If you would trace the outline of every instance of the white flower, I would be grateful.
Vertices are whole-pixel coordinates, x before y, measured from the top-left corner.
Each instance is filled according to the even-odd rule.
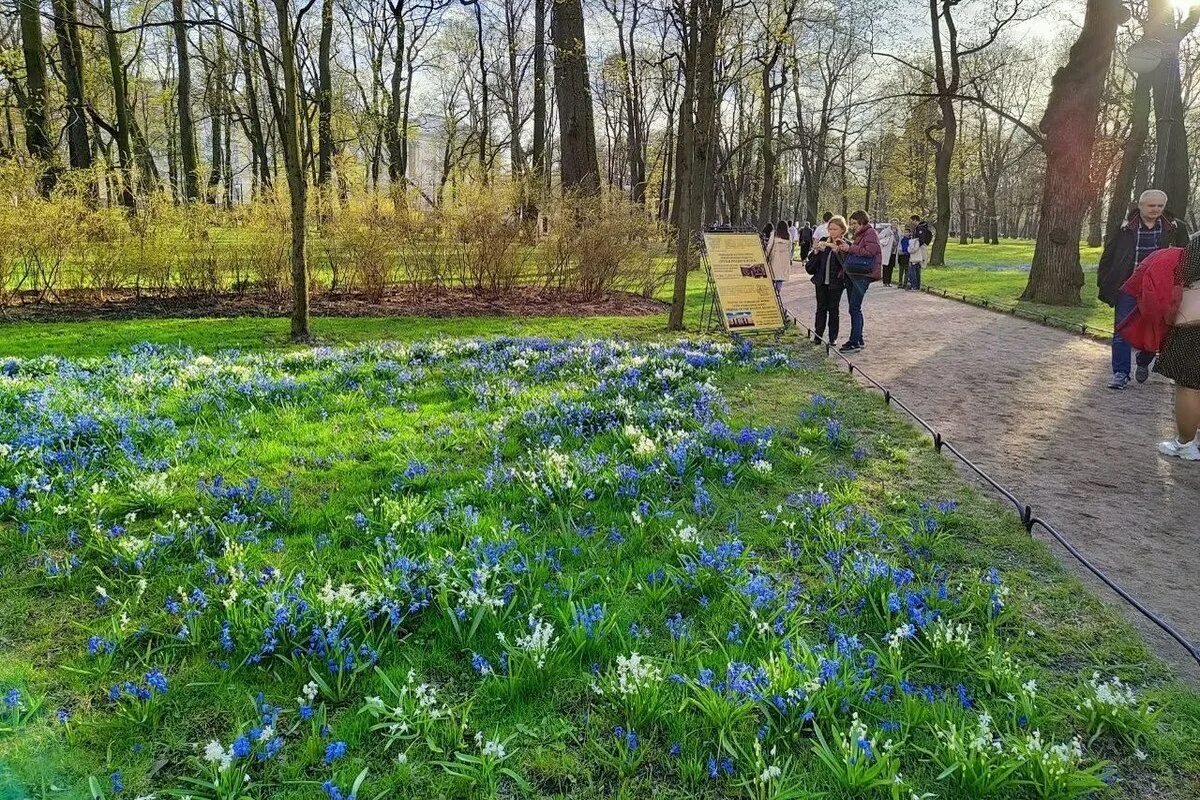
[[[97,595],[102,599],[108,600],[108,595],[107,590],[102,586],[98,585],[95,588]]]
[[[751,467],[757,472],[761,474],[768,474],[772,472],[773,468],[772,464],[768,461],[762,459],[758,459],[751,462]]]
[[[311,681],[303,687],[302,692],[303,695],[307,700],[310,705],[313,701],[314,702],[319,693],[319,686],[313,681]]]
[[[207,744],[204,754],[205,761],[218,765],[219,771],[224,771],[229,768],[232,761],[232,754],[224,749],[220,742],[216,740],[212,740]]]
[[[632,695],[660,681],[662,676],[661,669],[651,662],[644,659],[636,650],[628,656],[617,656],[616,681],[612,688],[619,694],[623,696]]]
[[[679,542],[685,544],[700,544],[701,538],[696,527],[691,525],[684,526],[683,521],[681,520],[676,523],[674,531],[674,535]]]
[[[273,727],[270,725],[266,725],[259,734],[259,742],[267,742],[274,737],[275,733]]]
[[[528,619],[529,633],[516,638],[515,643],[517,647],[529,653],[534,660],[538,669],[544,668],[547,655],[551,652],[557,640],[554,627],[551,623],[539,619],[531,614]]]
[[[1134,756],[1137,760],[1141,761],[1145,761],[1148,757],[1146,753],[1139,748],[1134,750]]]

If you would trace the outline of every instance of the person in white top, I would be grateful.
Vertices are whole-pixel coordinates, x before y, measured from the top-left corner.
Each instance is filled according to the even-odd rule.
[[[828,237],[829,233],[828,226],[829,221],[833,218],[833,214],[827,210],[823,215],[823,221],[816,229],[813,234],[814,242]]]

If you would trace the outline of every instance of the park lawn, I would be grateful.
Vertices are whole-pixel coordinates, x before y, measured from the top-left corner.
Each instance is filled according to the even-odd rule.
[[[0,797],[79,796],[91,775],[110,798],[114,771],[130,796],[173,789],[215,767],[202,757],[211,740],[253,775],[252,797],[332,797],[368,769],[359,797],[488,797],[494,767],[510,767],[530,788],[500,775],[501,797],[769,797],[890,797],[897,772],[905,793],[975,798],[989,784],[1003,797],[1027,797],[1059,779],[1085,788],[1102,772],[1113,796],[1195,797],[1200,790],[1200,697],[1174,680],[1121,617],[1088,594],[1010,512],[968,487],[913,429],[807,348],[741,353],[700,343],[678,351],[543,343],[457,344],[447,338],[527,334],[661,339],[662,317],[628,320],[318,320],[318,335],[359,348],[312,354],[284,344],[282,320],[98,323],[0,328],[0,353],[94,355],[85,372],[53,360],[9,363],[2,398],[6,442],[16,427],[50,453],[54,506],[0,504],[0,693],[15,687],[26,710],[0,719]],[[1088,682],[1094,669],[1136,687],[1135,704],[1120,699],[1103,728],[1075,707],[1097,692]],[[1041,773],[1028,732],[1036,727],[1043,746],[1097,734],[1078,763],[1067,747],[1060,779]],[[968,750],[984,707],[990,714],[988,745],[968,757],[933,732],[955,726]],[[505,762],[485,768],[454,756],[480,757],[474,732],[506,746]],[[214,353],[213,359],[128,346],[145,338]],[[27,414],[12,414],[39,387],[55,387]],[[647,672],[620,665],[636,651],[654,667]],[[0,484],[12,490],[23,461],[8,464]],[[169,681],[165,694],[146,687],[153,668]],[[937,777],[956,758],[980,768]],[[534,652],[519,642],[543,641],[553,625],[551,648]],[[648,466],[680,463],[681,481]],[[781,770],[765,787],[753,779],[771,765]],[[378,340],[438,343],[374,349]],[[321,682],[312,702],[302,688]]]
[[[1098,300],[1094,269],[1099,259],[1100,248],[1081,247],[1081,258],[1085,271],[1081,305],[1073,307],[1052,306],[1018,300],[1026,285],[1033,248],[1032,240],[1004,240],[995,246],[978,243],[963,245],[951,241],[947,248],[947,266],[943,268],[926,268],[921,278],[927,287],[950,293],[951,297],[964,295],[974,302],[986,301],[991,305],[1007,310],[1015,308],[1021,316],[1063,327],[1088,325],[1093,333],[1112,331],[1112,309]]]
[[[947,245],[946,256],[947,266],[959,268],[973,268],[991,270],[1017,270],[1027,272],[1032,261],[1035,241],[1026,239],[1003,239],[996,246],[977,241],[966,244],[961,244],[953,238]],[[1081,262],[1085,270],[1092,269],[1098,264],[1102,248],[1080,245]]]

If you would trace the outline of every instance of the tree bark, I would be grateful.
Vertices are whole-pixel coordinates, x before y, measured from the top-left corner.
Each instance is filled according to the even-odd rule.
[[[191,79],[188,39],[182,0],[172,0],[173,18],[174,22],[173,26],[178,67],[177,106],[181,159],[183,190],[183,199],[188,203],[196,201],[200,198],[195,129],[190,107]]]
[[[546,87],[546,17],[545,0],[535,0],[534,5],[533,103],[533,134],[530,159],[532,171],[540,180],[545,171],[546,121],[547,110]]]
[[[333,205],[331,181],[333,172],[334,146],[332,124],[332,78],[331,61],[333,22],[333,0],[322,0],[322,11],[318,58],[318,195],[319,213],[324,220],[331,214]]]
[[[1180,75],[1180,41],[1196,27],[1198,11],[1194,9],[1182,27],[1176,25],[1175,6],[1170,0],[1149,0],[1146,37],[1162,43],[1163,57],[1152,78],[1156,139],[1156,152],[1153,185],[1168,195],[1167,211],[1180,219],[1186,218],[1190,193],[1190,163],[1185,122],[1186,108],[1183,97]]]
[[[290,0],[273,0],[278,22],[283,96],[278,128],[284,156],[290,204],[291,246],[291,264],[293,299],[293,310],[291,320],[291,337],[293,341],[306,341],[310,338],[309,319],[309,287],[306,248],[306,221],[307,183],[300,143],[299,82]]]
[[[1021,299],[1050,305],[1078,305],[1084,280],[1079,257],[1079,245],[1084,215],[1095,193],[1092,183],[1091,163],[1104,84],[1115,46],[1116,30],[1129,16],[1120,0],[1088,0],[1083,27],[1070,52],[1067,64],[1054,75],[1047,107],[1039,127],[1045,138],[1046,169],[1039,212],[1039,226],[1029,281]]]
[[[1134,191],[1134,184],[1139,163],[1144,153],[1149,130],[1149,118],[1151,103],[1151,78],[1147,75],[1138,75],[1133,92],[1130,131],[1124,145],[1120,164],[1112,186],[1105,230],[1105,237],[1112,237],[1125,222]]]
[[[52,7],[55,16],[54,25],[66,95],[66,134],[70,169],[90,169],[92,165],[91,148],[88,131],[84,95],[84,82],[82,68],[83,58],[76,16],[75,0],[52,0]]]
[[[584,19],[581,0],[553,0],[551,35],[556,54],[555,71],[560,137],[560,179],[564,190],[586,196],[598,196],[601,190],[591,88],[588,75]]]
[[[120,44],[114,26],[112,0],[103,0],[100,8],[104,32],[105,46],[113,89],[115,125],[114,136],[118,152],[119,174],[119,187],[117,191],[121,205],[131,212],[136,209],[136,200],[133,190],[133,158],[131,142],[130,112],[128,103],[125,71]]]
[[[43,170],[38,184],[39,192],[48,197],[55,186],[57,177],[54,161],[54,145],[49,133],[48,122],[48,103],[46,83],[46,67],[41,26],[39,0],[19,0],[20,31],[26,76],[25,99],[23,110],[26,144],[29,154],[41,163]]]

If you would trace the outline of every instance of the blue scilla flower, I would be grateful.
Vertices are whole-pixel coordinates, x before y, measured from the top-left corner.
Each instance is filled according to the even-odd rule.
[[[145,675],[145,679],[147,686],[159,694],[165,694],[168,690],[168,683],[166,678],[161,671],[156,668],[152,670]]]
[[[239,736],[231,746],[231,751],[234,756],[238,758],[244,758],[250,755],[251,751],[251,746],[249,741],[246,736]]]
[[[70,714],[66,709],[60,708],[55,711],[55,719],[58,724],[65,725],[69,723],[71,718]]]
[[[5,705],[8,709],[15,709],[21,702],[21,693],[19,689],[15,687],[8,690],[4,696],[3,700]]]
[[[118,770],[113,772],[110,776],[110,782],[113,793],[118,794],[124,791],[123,777],[122,772]]]
[[[347,747],[344,741],[337,740],[329,743],[327,746],[324,759],[326,765],[330,765],[336,760],[344,756],[347,751]]]
[[[321,785],[330,800],[345,800],[340,790],[332,780],[327,780]]]
[[[681,745],[677,742],[673,742],[670,747],[668,753],[671,756],[677,758],[681,755]]]
[[[473,669],[477,672],[484,675],[493,673],[492,667],[489,661],[480,654],[476,652],[472,652],[471,664]]]

